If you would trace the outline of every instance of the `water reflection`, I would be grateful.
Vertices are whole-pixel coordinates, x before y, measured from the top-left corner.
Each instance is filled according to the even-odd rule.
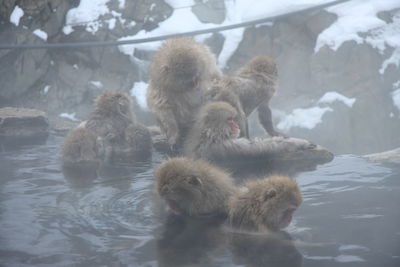
[[[154,153],[152,160],[133,165],[102,166],[94,175],[87,174],[75,175],[75,180],[63,174],[60,162],[60,149],[62,137],[50,136],[45,146],[25,146],[19,150],[0,152],[0,266],[26,266],[34,264],[56,266],[252,266],[300,266],[302,261],[303,266],[400,266],[400,169],[398,164],[385,165],[369,162],[357,156],[339,156],[333,162],[319,167],[314,171],[301,173],[296,176],[305,200],[296,213],[291,226],[277,237],[244,235],[227,231],[222,226],[167,217],[159,209],[154,191],[153,169],[165,156]]]

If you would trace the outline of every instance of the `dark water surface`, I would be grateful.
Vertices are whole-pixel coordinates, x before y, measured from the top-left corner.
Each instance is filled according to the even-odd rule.
[[[301,188],[305,201],[295,214],[293,222],[286,231],[275,235],[252,236],[232,233],[219,227],[196,222],[188,223],[162,213],[153,191],[153,168],[164,159],[161,154],[153,154],[152,162],[146,162],[133,166],[118,166],[101,170],[97,178],[87,175],[86,179],[66,179],[61,171],[60,148],[63,138],[51,135],[46,145],[38,146],[28,146],[16,151],[0,152],[0,266],[29,266],[33,265],[66,266],[311,266],[400,266],[400,164],[383,165],[371,163],[359,157],[347,155],[337,157],[332,163],[321,166],[316,170],[299,174],[296,178]]]

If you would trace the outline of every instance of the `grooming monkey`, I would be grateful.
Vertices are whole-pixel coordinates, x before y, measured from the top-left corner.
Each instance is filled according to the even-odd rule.
[[[166,41],[155,54],[150,69],[150,83],[147,92],[147,101],[150,108],[155,114],[162,130],[166,135],[169,145],[173,147],[179,148],[193,122],[194,116],[206,99],[205,94],[212,81],[219,79],[222,75],[216,64],[216,59],[208,47],[189,38],[174,38]]]

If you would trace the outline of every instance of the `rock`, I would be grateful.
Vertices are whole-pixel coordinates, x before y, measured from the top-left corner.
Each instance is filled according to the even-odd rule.
[[[199,20],[204,23],[213,23],[218,24],[222,23],[225,19],[226,12],[225,5],[224,1],[218,0],[213,0],[203,1],[197,0],[195,4],[192,8],[192,12],[196,15]]]
[[[48,137],[49,125],[47,117],[45,113],[39,110],[20,108],[7,107],[0,109],[0,143],[3,146],[12,147],[13,145],[42,143]]]

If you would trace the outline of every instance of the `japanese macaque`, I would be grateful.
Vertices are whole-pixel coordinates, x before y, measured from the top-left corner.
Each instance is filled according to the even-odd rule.
[[[201,110],[196,121],[188,135],[187,139],[184,146],[184,155],[193,158],[202,158],[218,164],[222,164],[240,165],[261,163],[262,164],[273,162],[274,163],[285,162],[293,164],[308,166],[313,166],[331,161],[333,158],[333,154],[321,147],[302,139],[277,137],[262,139],[249,140],[245,138],[237,138],[241,132],[237,123],[237,112],[232,106],[225,102],[211,102],[204,106]]]
[[[109,162],[141,158],[145,158],[149,156],[151,152],[151,139],[150,134],[146,127],[137,122],[133,113],[131,99],[125,92],[105,92],[96,99],[95,108],[91,113],[88,120],[82,123],[68,134],[65,140],[63,150],[63,160],[64,164],[79,164],[87,161],[104,162]]]
[[[212,81],[220,78],[222,74],[216,64],[216,59],[208,47],[189,38],[174,38],[166,41],[155,54],[150,69],[150,83],[147,92],[147,101],[150,108],[155,114],[162,130],[166,135],[169,145],[179,147],[184,139],[194,120],[194,116],[206,99],[205,94]]]
[[[246,118],[257,108],[260,123],[270,136],[282,136],[282,134],[276,131],[273,126],[271,111],[269,107],[269,102],[275,93],[277,84],[278,74],[277,68],[275,60],[267,56],[257,56],[236,72],[236,74],[230,77],[226,76],[218,81],[214,85],[215,88],[222,88],[222,90],[230,90],[240,98],[241,108],[229,101],[228,102],[236,108],[240,116],[242,112],[244,113]],[[243,118],[239,117],[240,124],[243,124]],[[242,135],[248,137],[248,132],[244,132]],[[226,101],[227,100],[217,99],[218,100]]]
[[[102,148],[101,144],[97,140],[96,135],[91,131],[86,128],[84,122],[76,128],[69,132],[65,139],[62,152],[63,156],[63,163],[68,166],[78,164],[84,165],[95,166],[99,163],[100,156]]]
[[[249,182],[245,184],[234,193],[230,198],[228,203],[229,209],[229,225],[237,230],[261,232],[268,231],[277,231],[286,227],[291,223],[293,214],[302,202],[302,196],[297,183],[287,176],[274,175],[263,179],[255,180]]]
[[[204,161],[185,158],[172,158],[161,164],[157,169],[155,174],[156,180],[156,187],[159,194],[173,212],[182,215],[202,219],[211,220],[225,218],[227,214],[227,201],[235,188],[231,177],[224,171]]]

